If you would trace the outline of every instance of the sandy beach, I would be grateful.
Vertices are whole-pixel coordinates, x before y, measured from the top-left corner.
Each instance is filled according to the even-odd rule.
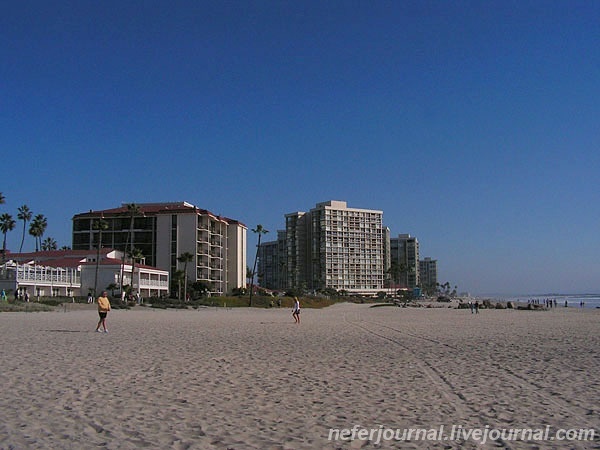
[[[600,310],[584,311],[569,307],[546,311],[482,310],[477,316],[464,309],[375,307],[342,303],[322,310],[302,310],[302,324],[295,325],[289,309],[205,309],[183,311],[140,308],[112,311],[108,318],[109,334],[94,332],[98,314],[89,308],[57,312],[0,314],[0,367],[0,449],[168,449],[227,449],[492,448],[535,449],[555,448],[600,449]],[[546,429],[548,439],[506,440],[480,442],[450,432],[483,430]],[[375,430],[442,430],[447,439],[377,440]],[[558,430],[596,429],[594,440],[550,440]],[[354,427],[354,439],[333,432]]]

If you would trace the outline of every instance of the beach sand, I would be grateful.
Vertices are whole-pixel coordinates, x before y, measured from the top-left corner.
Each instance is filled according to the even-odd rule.
[[[302,324],[295,325],[289,309],[239,309],[159,310],[137,307],[132,310],[113,310],[108,317],[109,334],[95,333],[96,311],[86,308],[64,312],[0,313],[0,381],[0,449],[168,449],[233,449],[486,448],[542,449],[549,448],[600,449],[600,310],[582,311],[574,308],[545,311],[482,310],[478,316],[467,310],[440,308],[405,308],[342,304],[320,310],[302,310]],[[328,440],[330,429],[351,429],[354,425],[366,429],[441,429],[449,438],[453,426],[469,430],[528,428],[550,430],[596,428],[594,441],[552,441],[526,440],[479,443],[472,439],[391,441],[371,439]]]

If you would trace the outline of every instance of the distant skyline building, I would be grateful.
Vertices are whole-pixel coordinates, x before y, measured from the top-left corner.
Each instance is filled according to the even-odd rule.
[[[259,277],[262,273],[264,286],[275,289],[292,289],[313,290],[332,289],[357,294],[371,295],[383,290],[386,268],[386,237],[389,231],[382,226],[383,212],[376,210],[348,208],[346,202],[330,200],[318,204],[308,212],[294,212],[285,215],[286,230],[278,232],[278,240],[260,245],[265,247],[259,251]]]
[[[390,238],[390,260],[392,276],[392,281],[404,288],[412,289],[420,286],[419,261],[419,243],[417,238],[408,234],[399,234],[397,238]]]
[[[277,271],[279,246],[277,241],[262,242],[258,249],[258,261],[262,261],[262,264],[257,264],[258,268],[256,274],[259,286],[268,289],[275,289],[278,284],[278,275]]]
[[[102,232],[102,247],[113,248],[118,250],[127,251],[131,245],[142,252],[147,264],[168,271],[172,280],[176,272],[184,269],[184,264],[176,259],[184,253],[191,253],[192,261],[187,264],[188,284],[198,281],[207,284],[211,295],[223,295],[229,293],[234,289],[246,286],[247,242],[247,227],[239,221],[217,215],[186,202],[168,202],[166,203],[144,203],[134,204],[140,210],[133,214],[133,228],[132,215],[126,203],[116,208],[76,214],[73,218],[73,235],[72,246],[73,250],[87,250],[96,248],[99,240],[99,231],[93,227],[100,218],[108,222],[108,229]]]
[[[272,290],[282,290],[287,288],[287,277],[285,271],[286,264],[285,249],[286,251],[285,239],[286,233],[282,230],[277,230],[277,241],[273,241],[261,243],[258,252],[258,263],[257,278],[259,286]]]
[[[424,288],[433,288],[437,287],[438,280],[437,277],[437,260],[431,259],[429,256],[419,262],[419,269],[421,285]]]

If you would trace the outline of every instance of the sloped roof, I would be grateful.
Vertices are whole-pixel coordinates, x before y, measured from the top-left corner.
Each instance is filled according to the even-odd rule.
[[[56,259],[44,260],[39,263],[40,266],[46,266],[56,268],[76,268],[83,264],[80,259],[70,258],[63,258],[61,259]]]

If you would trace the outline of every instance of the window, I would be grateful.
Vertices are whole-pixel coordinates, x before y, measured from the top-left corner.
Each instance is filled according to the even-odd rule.
[[[85,231],[90,230],[91,226],[91,222],[90,219],[75,219],[73,225],[73,231]]]

